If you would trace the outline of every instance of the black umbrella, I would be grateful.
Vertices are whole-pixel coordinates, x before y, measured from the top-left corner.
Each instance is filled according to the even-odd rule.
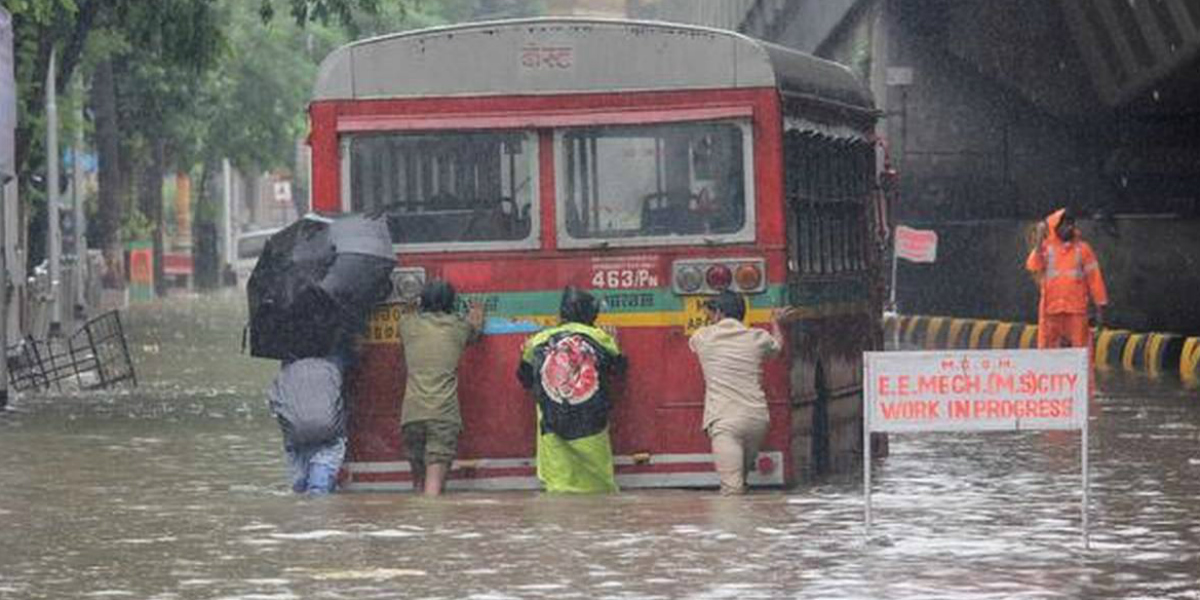
[[[329,355],[342,342],[362,329],[367,315],[373,306],[387,296],[390,290],[390,273],[395,263],[386,222],[382,219],[351,215],[334,220],[308,215],[269,238],[246,286],[250,313],[250,354],[255,357],[286,359]]]

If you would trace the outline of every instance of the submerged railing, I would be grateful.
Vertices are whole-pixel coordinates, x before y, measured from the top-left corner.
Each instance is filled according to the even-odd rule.
[[[68,337],[28,338],[8,348],[7,356],[10,385],[16,391],[56,389],[61,392],[64,384],[83,390],[104,389],[126,381],[136,388],[137,381],[118,311],[110,311],[87,321]]]

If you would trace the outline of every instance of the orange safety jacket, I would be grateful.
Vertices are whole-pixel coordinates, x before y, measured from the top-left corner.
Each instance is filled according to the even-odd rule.
[[[1040,276],[1042,296],[1040,310],[1041,314],[1087,314],[1089,300],[1097,306],[1105,306],[1108,302],[1107,292],[1098,262],[1092,249],[1076,231],[1072,239],[1062,240],[1058,238],[1057,227],[1066,211],[1059,209],[1046,218],[1047,232],[1045,240],[1030,252],[1026,262],[1027,270]]]

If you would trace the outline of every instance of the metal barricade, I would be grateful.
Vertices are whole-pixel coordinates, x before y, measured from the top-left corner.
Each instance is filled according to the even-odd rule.
[[[69,337],[36,338],[30,337],[7,349],[10,385],[16,391],[54,389],[61,391],[64,383],[83,390],[103,389],[126,381],[136,388],[137,381],[118,311],[110,311],[88,321]]]

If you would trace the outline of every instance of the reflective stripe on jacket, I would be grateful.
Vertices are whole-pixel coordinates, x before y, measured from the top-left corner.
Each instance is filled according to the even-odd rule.
[[[1090,246],[1080,238],[1078,231],[1071,240],[1060,240],[1057,234],[1057,227],[1065,211],[1060,209],[1046,218],[1047,232],[1046,239],[1036,248],[1030,252],[1026,262],[1026,269],[1041,276],[1041,311],[1046,314],[1087,313],[1089,301],[1099,307],[1108,304],[1107,293],[1099,264]]]

